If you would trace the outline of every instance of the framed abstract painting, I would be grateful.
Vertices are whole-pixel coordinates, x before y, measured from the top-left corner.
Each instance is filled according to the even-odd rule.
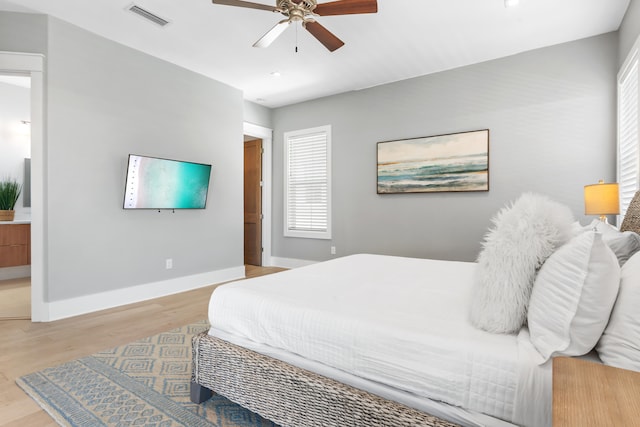
[[[441,192],[472,192],[489,190],[489,129],[384,142],[377,143],[377,194]]]

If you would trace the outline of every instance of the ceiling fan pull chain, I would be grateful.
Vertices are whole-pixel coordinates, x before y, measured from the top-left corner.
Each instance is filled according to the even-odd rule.
[[[298,53],[298,25],[296,25],[295,30],[295,53]]]

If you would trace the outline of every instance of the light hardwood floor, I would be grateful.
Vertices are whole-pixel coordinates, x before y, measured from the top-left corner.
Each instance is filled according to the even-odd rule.
[[[15,384],[15,379],[23,375],[133,341],[206,318],[209,298],[216,285],[209,287],[135,304],[49,323],[32,323],[28,320],[9,320],[0,322],[0,426],[25,427],[36,427],[57,426],[54,421]],[[279,268],[247,266],[246,277],[260,276],[284,270]]]
[[[0,281],[0,320],[13,319],[30,319],[31,301],[31,294],[30,277],[7,280]]]

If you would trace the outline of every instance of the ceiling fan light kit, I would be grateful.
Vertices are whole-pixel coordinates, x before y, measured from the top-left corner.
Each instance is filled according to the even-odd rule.
[[[332,52],[343,46],[344,42],[316,21],[317,16],[331,16],[353,14],[377,13],[377,0],[340,0],[318,4],[316,0],[276,0],[276,6],[272,6],[240,0],[212,0],[212,3],[217,4],[264,10],[281,13],[286,18],[278,23],[255,43],[253,47],[267,47],[283,33],[292,22],[300,21],[303,27],[330,51]]]

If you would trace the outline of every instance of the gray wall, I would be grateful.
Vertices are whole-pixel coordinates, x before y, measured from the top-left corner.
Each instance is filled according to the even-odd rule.
[[[495,212],[507,202],[528,191],[543,193],[570,206],[577,218],[583,220],[583,185],[615,178],[615,80],[617,68],[617,32],[427,76],[276,109],[274,113],[274,172],[283,170],[283,132],[329,124],[333,126],[333,241],[283,237],[283,182],[281,173],[274,173],[273,228],[273,255],[277,257],[317,260],[330,259],[330,246],[336,246],[338,256],[361,252],[471,261],[477,257],[481,240]],[[490,192],[392,195],[376,195],[376,142],[441,134],[490,128]]]
[[[640,33],[640,0],[631,0],[623,20],[619,29],[619,55],[618,62],[621,66]]]
[[[45,26],[47,62],[45,76],[46,94],[45,163],[46,169],[45,250],[47,254],[45,269],[45,293],[48,302],[239,266],[243,265],[242,180],[242,138],[243,106],[242,93],[228,86],[102,38],[54,18],[35,17],[40,31]],[[188,211],[123,211],[122,206],[128,153],[179,159],[213,164],[207,209]],[[0,50],[32,50],[27,46],[3,45],[0,41]],[[11,40],[21,37],[24,31],[19,27],[8,33]],[[173,258],[173,270],[165,270],[165,258]]]
[[[48,20],[46,16],[33,14],[6,12],[0,11],[0,51],[4,51],[30,53],[39,53],[46,54],[47,40],[47,28]]]
[[[253,124],[268,128],[272,128],[272,110],[268,108],[252,102],[245,100],[243,105],[244,107],[244,121]]]

